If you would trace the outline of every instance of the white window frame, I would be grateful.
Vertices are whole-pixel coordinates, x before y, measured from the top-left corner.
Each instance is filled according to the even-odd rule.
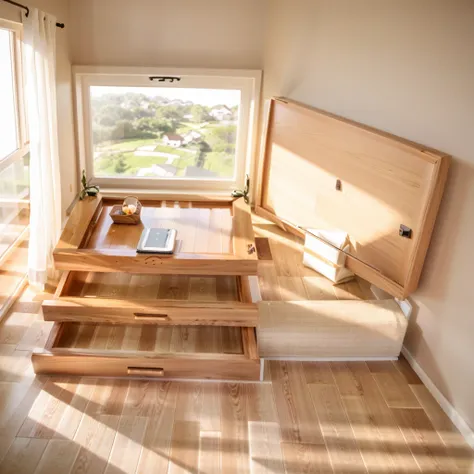
[[[24,83],[23,72],[22,54],[23,34],[23,29],[21,24],[6,20],[0,18],[0,28],[8,30],[11,32],[13,39],[11,47],[12,51],[14,82],[13,86],[17,139],[17,149],[9,155],[5,157],[0,157],[0,172],[8,167],[12,163],[21,159],[29,152],[29,137],[27,127],[25,103]]]
[[[261,78],[261,71],[253,70],[229,70],[166,68],[73,66],[76,103],[76,112],[79,160],[80,170],[85,169],[88,177],[106,193],[121,192],[128,190],[152,194],[227,194],[234,189],[243,187],[246,174],[253,169],[256,153],[256,131],[260,98]],[[212,179],[154,178],[128,177],[95,177],[93,173],[93,157],[92,126],[90,106],[90,86],[115,86],[146,87],[228,89],[236,89],[241,91],[241,101],[236,148],[236,170],[234,179],[217,178]],[[177,76],[181,78],[181,82],[150,82],[150,76]]]

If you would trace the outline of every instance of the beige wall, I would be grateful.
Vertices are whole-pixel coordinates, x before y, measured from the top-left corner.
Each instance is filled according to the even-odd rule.
[[[58,21],[66,23],[66,29],[57,29],[57,71],[56,75],[57,85],[57,98],[59,146],[62,200],[63,213],[72,201],[77,192],[77,179],[75,155],[75,150],[71,78],[71,68],[68,36],[70,31],[69,12],[69,6],[67,0],[28,0],[27,4],[31,7],[36,7],[56,16]],[[21,22],[20,10],[13,6],[0,2],[0,17],[13,21]]]
[[[264,0],[112,0],[71,0],[72,36],[71,46],[73,64],[124,66],[164,66],[218,68],[261,68],[264,31],[262,27],[266,4]]]
[[[412,297],[416,307],[405,344],[417,361],[465,420],[474,428],[474,298],[473,281],[474,255],[473,246],[474,224],[474,2],[468,0],[271,0],[265,56],[265,96],[282,95],[335,113],[452,154],[454,159],[447,188],[419,289]]]

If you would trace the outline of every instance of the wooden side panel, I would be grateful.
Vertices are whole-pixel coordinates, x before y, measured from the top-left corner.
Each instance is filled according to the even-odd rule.
[[[232,206],[233,220],[233,251],[235,256],[256,261],[258,258],[256,251],[255,240],[251,217],[251,210],[249,205],[245,203],[244,199],[241,198],[234,201]]]
[[[310,358],[331,357],[367,357],[396,358],[400,353],[407,326],[407,320],[395,300],[365,301],[348,301],[260,302],[258,336],[260,357],[306,357]]]
[[[261,195],[257,199],[257,212],[275,215],[283,224],[287,222],[297,226],[347,231],[351,239],[351,262],[360,261],[360,265],[354,264],[352,270],[365,272],[363,277],[377,285],[382,277],[392,281],[399,296],[398,285],[405,295],[416,288],[444,187],[449,160],[447,155],[330,114],[282,99],[274,99],[272,103],[262,165]],[[399,228],[401,223],[413,230],[411,238],[399,237]]]
[[[85,197],[84,200],[77,202],[72,211],[64,228],[59,241],[56,246],[57,249],[77,249],[81,244],[90,226],[91,221],[100,209],[102,205],[102,197],[100,194],[96,197]]]

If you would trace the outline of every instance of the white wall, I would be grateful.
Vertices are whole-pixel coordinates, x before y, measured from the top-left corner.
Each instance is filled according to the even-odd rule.
[[[73,113],[71,79],[71,67],[69,51],[69,35],[70,29],[68,1],[63,0],[28,0],[27,4],[31,7],[36,7],[57,17],[58,21],[67,24],[65,29],[57,29],[57,66],[56,71],[57,93],[57,102],[59,142],[59,152],[61,164],[60,172],[61,176],[62,208],[64,212],[73,199],[77,192],[77,182],[74,129],[73,122]],[[0,2],[0,17],[13,21],[21,22],[21,10],[4,2]]]
[[[474,298],[473,279],[474,257],[473,245],[474,223],[474,1],[466,0],[271,0],[265,56],[264,92],[266,96],[282,95],[352,119],[452,154],[454,158],[446,191],[419,289],[413,296],[416,308],[405,343],[420,365],[466,421],[474,428]]]
[[[218,68],[261,68],[263,59],[264,18],[266,1],[260,0],[71,0],[72,36],[72,64],[124,66],[164,66]]]

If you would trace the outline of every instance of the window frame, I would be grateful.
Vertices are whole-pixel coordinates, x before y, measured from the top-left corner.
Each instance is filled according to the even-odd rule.
[[[140,67],[111,67],[73,66],[75,93],[79,164],[81,173],[85,169],[86,175],[106,193],[133,191],[156,194],[227,194],[234,189],[243,187],[246,175],[253,169],[257,152],[256,135],[260,99],[261,71],[255,70],[234,70]],[[239,89],[241,93],[241,109],[239,115],[238,134],[236,146],[236,170],[234,179],[153,178],[131,177],[124,178],[106,177],[95,177],[93,171],[93,158],[92,125],[90,105],[90,86],[113,86],[181,88],[186,87],[225,89]],[[149,76],[179,76],[183,80],[173,83],[150,82]]]
[[[10,154],[0,159],[0,172],[16,161],[21,160],[29,151],[29,139],[26,114],[25,85],[23,70],[22,48],[23,42],[23,28],[21,24],[0,18],[0,28],[10,31],[13,39],[11,46],[12,57],[13,61],[12,65],[14,78],[13,86],[17,139],[17,148]]]

